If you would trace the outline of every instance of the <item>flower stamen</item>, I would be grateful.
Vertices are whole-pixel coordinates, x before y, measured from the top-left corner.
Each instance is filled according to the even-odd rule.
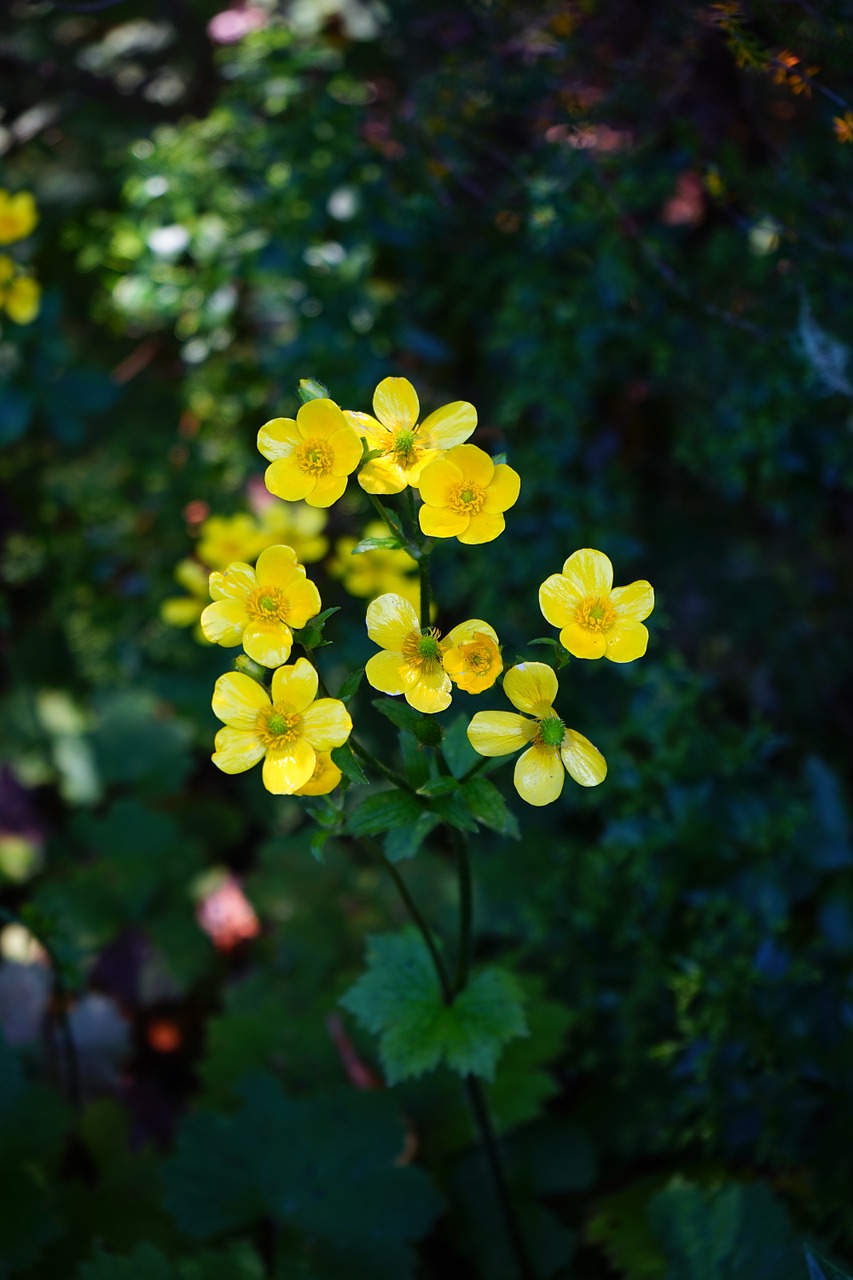
[[[453,489],[450,496],[450,508],[458,513],[466,515],[475,515],[480,512],[484,504],[486,496],[485,490],[481,486],[469,481],[464,481]]]
[[[295,460],[302,471],[314,476],[322,476],[330,473],[334,460],[333,451],[325,440],[321,438],[312,438],[307,440],[295,450]]]
[[[300,715],[284,704],[273,704],[259,711],[256,723],[256,729],[259,739],[267,749],[279,749],[293,742],[300,734],[302,719]]]
[[[616,620],[616,613],[608,598],[597,596],[587,596],[577,606],[575,610],[575,619],[578,625],[589,631],[604,632],[610,630]]]

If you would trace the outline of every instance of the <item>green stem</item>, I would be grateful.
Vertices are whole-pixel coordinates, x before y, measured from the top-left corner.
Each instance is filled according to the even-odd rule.
[[[481,771],[494,757],[482,757],[472,765],[462,776],[459,781],[463,783]]]
[[[386,525],[392,535],[397,536],[398,530],[392,522],[387,510],[376,495],[368,493],[367,495],[370,501],[380,518]]]
[[[450,828],[452,842],[457,861],[459,877],[459,928],[455,990],[457,994],[462,992],[467,984],[470,965],[472,942],[473,899],[470,858],[466,838],[455,828]]]
[[[402,790],[413,796],[417,795],[416,790],[404,779],[375,756],[351,735],[348,741],[353,752]]]
[[[416,513],[413,490],[409,485],[406,489],[406,504],[411,526],[411,531],[413,540],[418,541],[421,537],[419,524]]]
[[[431,602],[431,589],[429,556],[427,552],[422,551],[418,563],[420,575],[420,618],[422,631],[430,627]]]
[[[441,990],[443,1002],[449,1006],[453,1001],[453,990],[449,976],[431,931],[405,881],[395,865],[387,858],[375,842],[363,839],[359,842],[380,862],[392,880],[413,922],[419,931],[429,952]]]

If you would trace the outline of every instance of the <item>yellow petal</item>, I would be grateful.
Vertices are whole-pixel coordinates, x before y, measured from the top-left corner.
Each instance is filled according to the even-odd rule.
[[[420,435],[424,443],[428,442],[431,447],[447,450],[461,444],[469,438],[477,424],[477,411],[471,403],[458,401],[447,404],[435,411],[424,420],[420,428]]]
[[[250,731],[256,727],[258,712],[269,706],[269,697],[261,685],[250,677],[240,672],[229,672],[219,677],[216,682],[212,702],[212,708],[216,716],[232,729]]]
[[[303,734],[317,751],[327,751],[343,745],[347,741],[352,729],[352,720],[343,702],[330,698],[320,698],[312,703],[303,713]]]
[[[310,439],[329,439],[341,429],[347,429],[347,424],[343,412],[335,402],[327,398],[322,398],[306,402],[297,413],[297,427],[302,441]]]
[[[443,538],[463,535],[471,522],[472,517],[467,514],[454,511],[447,507],[439,507],[428,505],[422,505],[419,510],[419,523],[422,532],[428,536]]]
[[[242,640],[245,653],[255,661],[268,668],[276,668],[287,662],[292,649],[293,637],[290,627],[279,621],[270,622],[255,620],[249,622],[243,633]]]
[[[587,738],[573,730],[566,729],[564,739],[560,750],[563,763],[570,776],[582,786],[589,787],[600,784],[607,775],[607,765],[603,756]]]
[[[270,461],[289,457],[302,442],[302,438],[298,430],[296,421],[289,418],[278,417],[267,422],[258,430],[257,445],[259,452]]]
[[[469,619],[459,624],[450,631],[442,641],[442,647],[451,648],[472,640],[478,633],[488,635],[497,645],[498,641],[497,634],[488,622],[478,619]]]
[[[552,574],[539,587],[539,599],[540,609],[547,622],[556,627],[563,627],[574,621],[576,609],[583,598],[562,574]]]
[[[613,589],[610,599],[611,605],[615,608],[620,619],[641,622],[650,615],[654,608],[654,591],[650,583],[644,580],[638,580],[626,586]]]
[[[390,431],[370,415],[362,412],[345,410],[344,416],[347,423],[359,438],[366,438],[369,448],[380,447],[387,443],[390,437]]]
[[[248,617],[242,602],[231,600],[219,600],[207,606],[201,614],[200,624],[206,639],[212,643],[228,647],[239,645],[242,641],[244,630],[248,623]]]
[[[310,492],[305,495],[305,500],[309,506],[319,508],[328,508],[342,496],[346,488],[348,478],[346,474],[339,476],[331,474],[318,477],[314,486]]]
[[[408,481],[401,468],[388,458],[376,458],[366,463],[358,473],[358,480],[361,487],[368,493],[377,495],[392,494],[401,492],[407,487]]]
[[[272,676],[272,699],[275,704],[285,704],[299,714],[304,712],[316,698],[318,687],[318,675],[311,663],[306,658],[299,658],[294,665],[280,667]]]
[[[488,488],[484,507],[484,511],[491,514],[504,512],[515,504],[519,496],[521,483],[519,474],[506,464],[498,464],[494,469],[494,476]]]
[[[307,741],[300,737],[285,748],[267,751],[263,766],[263,782],[266,789],[273,794],[294,794],[312,777],[316,762],[316,753]]]
[[[223,572],[215,571],[209,575],[209,591],[213,600],[230,600],[242,602],[250,592],[256,590],[258,584],[255,571],[250,565],[242,562],[234,562]]]
[[[414,488],[419,488],[421,475],[426,467],[441,457],[440,451],[433,449],[427,449],[409,466],[405,466],[400,469],[408,485]]]
[[[420,626],[418,616],[412,605],[401,596],[395,593],[385,593],[374,600],[368,605],[366,613],[367,630],[370,638],[383,649],[399,653],[406,639],[415,631],[420,636]]]
[[[476,514],[471,515],[468,527],[464,532],[458,535],[460,542],[467,545],[477,545],[492,541],[500,535],[505,529],[505,521],[502,514],[490,514],[484,510]]]
[[[288,501],[294,501],[306,498],[311,493],[315,486],[316,477],[303,471],[293,457],[285,457],[272,462],[265,472],[265,483],[268,490],[275,495]]]
[[[189,597],[174,597],[162,601],[159,611],[160,618],[168,626],[180,628],[190,626],[198,622],[202,610],[204,606],[202,601]]]
[[[213,762],[219,769],[228,774],[236,774],[246,771],[254,765],[263,757],[265,749],[255,733],[236,729],[229,727],[225,727],[217,732],[215,739],[215,752],[211,758]]]
[[[514,771],[514,783],[519,794],[527,803],[539,807],[552,803],[560,796],[564,783],[565,773],[559,752],[556,748],[543,745],[537,745],[529,748],[516,763]]]
[[[390,377],[385,379],[377,386],[373,400],[374,413],[382,424],[393,431],[411,428],[417,423],[420,410],[418,397],[413,386],[407,379]]]
[[[333,434],[329,439],[329,444],[333,451],[334,458],[332,466],[332,475],[349,475],[357,466],[362,456],[362,447],[361,440],[348,425]]]
[[[607,596],[611,590],[613,581],[613,569],[609,558],[599,551],[587,548],[576,551],[564,562],[562,573],[568,580],[570,588],[581,598],[588,596]]]
[[[41,289],[36,280],[28,276],[22,276],[15,280],[9,287],[5,302],[6,310],[10,318],[18,325],[25,325],[31,323],[39,313],[41,296]]]
[[[560,642],[574,657],[585,659],[596,659],[604,656],[608,641],[604,633],[581,627],[578,623],[572,622],[560,631]]]
[[[515,713],[505,712],[478,712],[472,719],[467,731],[468,739],[475,750],[481,755],[489,757],[502,756],[516,751],[531,741],[537,731],[535,722]]]
[[[298,564],[295,551],[291,547],[284,545],[277,545],[266,548],[260,555],[255,568],[255,576],[259,587],[282,587],[297,579],[305,579],[305,569]]]
[[[392,695],[399,695],[405,693],[407,685],[403,677],[402,660],[399,652],[380,651],[369,659],[365,668],[365,675],[371,687],[381,692]]]
[[[512,667],[505,676],[503,688],[507,697],[519,710],[532,714],[539,718],[549,715],[558,691],[557,676],[552,668],[541,662],[525,662]]]
[[[321,611],[321,600],[319,592],[315,584],[306,578],[301,578],[288,585],[285,592],[285,596],[289,610],[287,615],[291,625],[296,628],[301,628]]]
[[[452,685],[449,677],[442,669],[426,677],[422,676],[415,684],[406,684],[405,697],[410,706],[426,714],[436,714],[446,709],[452,702]]]
[[[478,447],[470,444],[463,444],[455,447],[446,454],[447,459],[459,468],[464,478],[485,488],[491,483],[495,470],[494,464],[488,454]]]
[[[438,508],[449,507],[453,492],[462,482],[463,474],[460,468],[450,459],[440,456],[421,471],[418,485],[421,497],[425,503]]]
[[[647,649],[649,634],[647,628],[640,622],[619,620],[607,634],[605,656],[613,662],[622,663],[633,661],[643,656]]]
[[[193,595],[205,602],[209,595],[209,573],[199,561],[188,558],[177,563],[174,572],[174,576],[177,582]]]
[[[329,794],[340,783],[342,775],[340,770],[331,759],[330,752],[317,752],[317,757],[313,774],[306,784],[300,787],[295,794],[313,796]]]

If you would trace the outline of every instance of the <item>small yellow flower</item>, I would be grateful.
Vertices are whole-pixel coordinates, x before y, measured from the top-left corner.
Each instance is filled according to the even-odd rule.
[[[352,729],[352,721],[343,703],[330,697],[315,700],[318,688],[317,672],[306,659],[300,657],[294,665],[279,667],[272,675],[272,698],[255,680],[239,672],[226,673],[217,680],[212,702],[213,711],[225,725],[216,735],[213,763],[224,772],[231,774],[244,772],[263,758],[263,784],[273,794],[295,794],[305,787],[304,794],[323,794],[306,790],[320,779],[317,771],[318,757],[345,743]]]
[[[504,712],[479,712],[472,719],[467,732],[470,743],[480,755],[491,757],[507,755],[525,746],[529,747],[515,763],[514,784],[521,798],[531,805],[542,806],[554,802],[562,792],[565,771],[582,786],[591,787],[603,782],[607,772],[607,765],[602,755],[586,737],[565,726],[552,707],[558,691],[557,677],[551,667],[536,661],[517,665],[508,671],[503,684],[504,691],[514,706],[527,715]]]
[[[560,629],[560,642],[574,657],[593,659],[605,656],[612,661],[621,663],[633,661],[647,652],[648,632],[642,622],[654,609],[654,591],[646,580],[638,580],[625,587],[613,588],[613,569],[609,558],[598,550],[582,549],[573,553],[565,562],[561,573],[551,575],[539,588],[540,609],[548,622]]]
[[[215,570],[223,570],[235,562],[254,562],[260,553],[270,542],[253,517],[244,512],[231,516],[211,516],[201,524],[200,538],[196,551],[202,562]]]
[[[504,512],[517,501],[520,490],[520,477],[512,468],[502,463],[496,466],[484,451],[473,445],[464,444],[451,449],[442,457],[425,467],[420,478],[420,493],[424,504],[419,511],[420,528],[426,535],[445,538],[456,536],[461,543],[478,544],[494,540],[505,528]]]
[[[317,752],[316,764],[311,778],[294,793],[298,795],[316,796],[328,794],[338,786],[342,778],[341,770],[332,761],[330,752]]]
[[[444,667],[451,679],[460,689],[473,694],[483,692],[494,684],[503,667],[497,636],[491,627],[473,620],[454,627],[442,643]]]
[[[265,667],[277,667],[287,661],[293,644],[292,628],[301,628],[322,609],[320,596],[315,584],[307,579],[304,567],[297,563],[295,554],[289,546],[273,546],[262,552],[254,569],[246,563],[232,563],[224,573],[215,572],[210,575],[210,593],[215,601],[202,612],[201,625],[206,639],[229,648],[241,644],[248,656]]]
[[[833,122],[836,138],[842,144],[849,143],[853,143],[853,112],[847,110],[842,117],[834,117]]]
[[[370,603],[367,609],[367,627],[369,636],[382,650],[368,660],[365,670],[366,677],[373,688],[390,695],[404,695],[409,705],[424,713],[433,714],[444,710],[451,704],[451,678],[444,666],[445,652],[440,640],[440,633],[435,627],[422,631],[415,606],[397,593],[385,593]],[[497,644],[497,636],[489,625],[481,620],[471,619],[455,628],[446,639],[453,645],[481,632]]]
[[[378,548],[356,555],[351,554],[359,540],[353,537],[342,537],[335,542],[335,554],[326,567],[331,577],[340,580],[348,593],[356,597],[372,599],[381,594],[393,591],[416,603],[419,592],[416,561],[403,549]],[[388,535],[388,530],[383,522],[371,522],[364,530],[362,538],[380,538]]]
[[[417,487],[423,467],[440,457],[440,452],[461,444],[471,435],[477,425],[477,412],[472,404],[462,401],[452,402],[435,411],[419,424],[420,405],[415,389],[406,378],[386,378],[376,388],[373,400],[374,416],[347,410],[346,417],[358,434],[365,437],[369,450],[382,449],[382,456],[368,461],[359,473],[359,484],[370,494],[389,494],[401,492],[408,486]]]
[[[17,265],[8,255],[0,255],[0,308],[4,308],[11,319],[19,325],[29,324],[37,317],[40,308],[41,290],[36,280],[31,276],[19,272]]]
[[[30,235],[36,225],[38,218],[34,197],[28,192],[20,192],[11,196],[8,191],[0,189],[0,244],[8,244],[22,239]]]
[[[362,455],[362,444],[339,407],[331,399],[311,400],[299,409],[296,420],[276,417],[263,425],[258,434],[258,449],[271,463],[264,475],[269,492],[288,501],[304,499],[312,507],[328,508],[344,494],[349,474],[357,467]]]
[[[195,626],[195,637],[203,644],[209,643],[201,630],[199,623],[202,612],[210,601],[209,584],[209,573],[199,561],[187,558],[178,563],[174,571],[174,577],[188,592],[187,596],[167,598],[160,604],[160,618],[166,625],[174,627],[184,627]]]
[[[285,502],[272,499],[259,514],[260,533],[266,541],[263,545],[285,544],[293,548],[300,563],[306,564],[318,562],[327,554],[329,543],[323,532],[328,521],[327,513],[320,508],[308,506],[305,502]]]

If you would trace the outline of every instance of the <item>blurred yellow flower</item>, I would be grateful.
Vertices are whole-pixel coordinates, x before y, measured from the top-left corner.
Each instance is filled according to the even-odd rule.
[[[304,567],[297,563],[295,553],[288,546],[274,546],[263,550],[254,569],[246,563],[232,563],[224,573],[214,572],[210,574],[210,593],[214,601],[201,614],[201,627],[208,641],[228,647],[242,645],[248,656],[265,667],[276,667],[287,661],[293,644],[292,628],[301,628],[321,610],[320,594],[315,584],[307,579]]]
[[[20,272],[15,262],[6,255],[0,255],[0,308],[5,309],[10,318],[19,325],[30,324],[37,316],[40,308],[41,290],[37,281],[30,275]]]
[[[581,786],[595,786],[603,781],[607,772],[606,762],[597,748],[582,735],[566,727],[552,707],[559,688],[553,669],[542,663],[530,662],[517,665],[508,671],[503,684],[504,691],[514,706],[527,715],[505,712],[478,712],[472,719],[467,732],[470,743],[480,755],[491,757],[506,755],[527,746],[526,750],[515,764],[514,783],[521,798],[531,805],[542,806],[554,802],[562,792],[566,770]]]
[[[259,452],[272,462],[265,472],[266,486],[272,494],[289,501],[303,499],[312,507],[329,507],[343,495],[349,474],[357,467],[362,455],[362,444],[339,407],[331,399],[311,400],[299,409],[296,420],[285,418],[272,419],[261,427],[257,440]]]
[[[372,599],[385,592],[395,592],[416,605],[419,599],[419,581],[416,563],[404,549],[377,548],[357,555],[351,553],[363,538],[382,538],[388,535],[387,526],[376,520],[365,527],[361,540],[350,536],[339,538],[335,544],[335,553],[326,566],[329,575],[341,581],[347,592],[355,597]]]
[[[160,618],[166,625],[174,627],[184,627],[195,626],[194,637],[204,644],[210,643],[204,635],[199,624],[202,611],[210,603],[209,574],[207,570],[199,561],[187,558],[178,563],[174,571],[174,576],[177,581],[189,594],[185,596],[168,598],[160,603]]]
[[[540,609],[548,622],[560,629],[560,642],[574,657],[593,659],[605,656],[612,661],[621,663],[633,661],[646,653],[649,633],[642,623],[654,609],[654,591],[646,580],[638,580],[624,587],[613,589],[613,569],[609,558],[597,550],[583,549],[575,552],[565,561],[561,573],[551,575],[539,588]]]
[[[0,189],[0,244],[9,244],[29,236],[37,224],[38,216],[34,198],[30,192],[22,192],[12,195],[4,189]]]
[[[313,796],[328,794],[338,786],[342,776],[341,771],[332,761],[330,752],[321,752],[317,751],[314,772],[308,781],[297,790],[294,794]]]
[[[272,499],[261,511],[258,518],[261,535],[266,539],[264,545],[285,544],[293,549],[299,562],[304,564],[317,562],[326,555],[329,545],[328,539],[322,534],[329,519],[326,512],[320,508],[308,506],[305,502],[287,502]]]
[[[483,692],[494,684],[503,667],[497,635],[489,625],[478,620],[470,620],[452,629],[442,643],[444,667],[451,679],[460,689],[473,694]]]
[[[200,538],[196,551],[199,558],[213,570],[223,570],[236,561],[253,563],[264,548],[270,545],[270,540],[253,517],[245,512],[230,516],[211,516],[201,524]]]
[[[343,703],[329,697],[315,700],[318,689],[318,674],[306,659],[300,657],[294,665],[279,667],[272,675],[271,698],[259,683],[241,672],[226,673],[217,680],[212,702],[213,711],[226,726],[216,734],[213,763],[224,772],[231,774],[244,772],[263,758],[263,784],[273,794],[294,794],[305,788],[304,794],[324,794],[306,790],[322,776],[315,773],[320,755],[344,744],[350,735],[353,723]]]
[[[454,536],[464,544],[479,544],[494,540],[505,528],[504,512],[517,501],[520,490],[520,477],[512,468],[502,463],[495,466],[488,454],[474,445],[464,444],[449,450],[440,458],[426,466],[421,474],[419,487],[423,505],[418,512],[421,531],[430,536],[445,538]]]
[[[363,412],[346,411],[346,417],[359,436],[365,437],[369,450],[381,449],[383,455],[366,463],[359,473],[359,484],[370,494],[388,494],[401,492],[409,485],[417,488],[422,469],[440,456],[440,452],[461,444],[471,435],[477,425],[477,412],[472,404],[462,401],[453,402],[435,411],[418,425],[420,407],[417,392],[406,378],[386,378],[377,387],[373,399],[374,417]]]
[[[836,138],[841,144],[849,143],[853,143],[853,112],[847,110],[842,117],[833,117],[833,124]]]

